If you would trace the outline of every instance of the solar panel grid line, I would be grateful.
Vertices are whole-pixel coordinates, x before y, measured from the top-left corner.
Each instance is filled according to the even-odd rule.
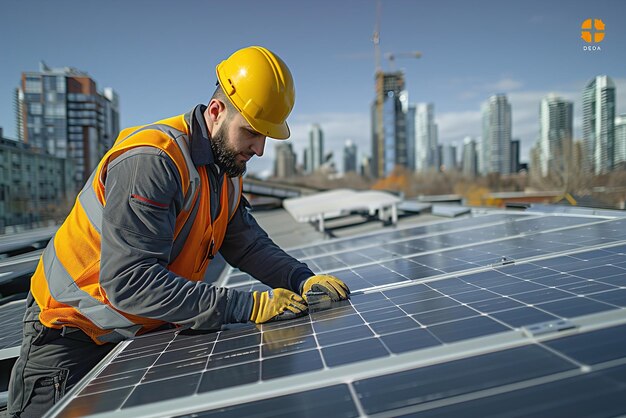
[[[626,357],[622,342],[621,351],[617,353],[617,357],[611,360],[595,363],[565,372],[552,374],[538,379],[531,379],[505,386],[495,387],[491,390],[471,392],[465,396],[461,396],[451,397],[430,403],[410,406],[401,410],[397,409],[393,410],[393,416],[408,413],[415,413],[437,409],[444,411],[447,406],[461,404],[473,400],[477,400],[496,397],[500,394],[504,394],[517,391],[521,392],[527,388],[543,386],[547,386],[552,383],[562,384],[563,381],[579,378],[583,378],[606,371],[610,371],[620,369],[626,370],[623,366],[626,365]],[[531,410],[525,412],[534,416],[541,415],[538,410]],[[391,411],[383,412],[385,413],[372,415],[377,417],[390,416]],[[475,412],[467,409],[461,408],[465,413],[474,416]],[[621,413],[626,412],[625,404],[621,401]],[[623,394],[624,379],[622,376],[621,393]],[[587,334],[580,334],[569,338],[578,338],[580,336],[584,336]],[[568,393],[568,390],[561,389],[560,394]],[[568,339],[568,336],[557,340],[561,342]],[[596,408],[606,406],[600,403],[597,403]],[[531,401],[526,398],[521,398],[526,402]],[[581,395],[584,397],[586,395],[581,393],[576,395]],[[539,344],[543,349],[547,347]],[[605,416],[614,416],[614,414],[609,414]],[[521,414],[521,410],[516,412]],[[567,395],[564,399],[568,399]],[[563,412],[560,413],[565,416]]]
[[[496,292],[495,295],[513,300],[518,299],[514,296],[502,295],[498,295],[497,292],[498,288],[507,287],[505,286],[497,286],[493,288],[489,288],[492,292]],[[448,298],[457,302],[459,306],[466,306],[473,309],[476,308],[472,305],[459,300],[453,296],[448,295]],[[525,306],[541,311],[543,307],[530,304],[525,304],[522,300],[518,306]],[[565,296],[561,297],[564,299],[570,298],[571,299],[578,295],[573,293],[563,292]],[[564,316],[550,312],[546,311],[545,313],[550,315],[549,318],[561,318]],[[493,310],[497,313],[502,313],[511,312],[518,309],[501,309],[499,310]],[[498,315],[488,314],[486,315],[497,321],[501,322],[498,317]],[[509,323],[509,326],[518,327],[520,325]],[[621,307],[617,305],[612,305],[613,308],[619,309]],[[487,288],[482,288],[481,286],[480,290],[487,290]],[[428,285],[429,281],[422,284]],[[477,311],[481,314],[484,314],[484,312]],[[461,296],[465,294],[463,293],[458,295]]]
[[[617,350],[604,358],[596,359],[597,361],[586,362],[593,366],[602,364],[602,368],[607,368],[622,364],[626,353],[626,336],[624,333],[624,326],[609,329],[605,328],[598,330],[596,323],[594,326],[584,330],[583,332],[568,333],[571,335],[552,335],[546,338],[554,338],[554,342],[560,343],[562,349],[565,346],[566,350],[572,347],[577,347],[583,344],[580,340],[586,338],[593,341],[595,345],[599,348],[606,345],[607,334],[617,335],[618,337],[609,342],[612,348]],[[588,368],[578,368],[582,374],[586,373],[586,370],[591,370],[594,368],[590,367]],[[535,341],[532,341],[537,347],[542,346]],[[621,320],[623,324],[625,317],[622,315]],[[599,332],[591,334],[594,330]],[[615,361],[603,361],[607,359]],[[580,354],[573,355],[580,357]],[[550,340],[548,342],[544,344],[550,344]],[[579,340],[571,342],[570,340]],[[451,366],[447,366],[449,370]],[[374,378],[380,380],[382,378]],[[598,335],[599,333],[604,335]],[[562,360],[571,363],[566,360]],[[600,367],[595,368],[600,369]]]
[[[161,417],[202,411],[208,404],[212,408],[221,408],[226,406],[304,391],[336,384],[346,383],[345,375],[350,376],[350,380],[375,376],[382,370],[377,363],[384,365],[384,370],[392,372],[401,370],[417,362],[424,364],[424,358],[417,356],[398,355],[393,357],[388,357],[371,360],[367,363],[368,369],[364,368],[362,363],[354,363],[331,369],[316,371],[303,375],[282,377],[276,385],[273,381],[250,384],[194,395],[194,404],[190,405],[188,397],[171,400],[97,414],[93,417]],[[437,355],[436,360],[441,361],[458,358],[459,353],[452,350],[447,357]],[[504,335],[490,336],[492,340],[499,341],[507,340]],[[484,345],[475,345],[476,353],[484,353]],[[57,416],[55,407],[48,416],[52,417]],[[509,338],[519,339],[519,335],[510,335]],[[412,362],[407,362],[410,357],[414,357]],[[433,358],[430,358],[428,364],[432,364]]]
[[[421,254],[428,254],[429,252],[430,251],[426,252],[422,252]],[[470,245],[472,244],[468,245],[468,246],[472,246]]]
[[[349,251],[354,251],[360,248],[368,248],[372,246],[370,239],[364,240],[362,238],[358,238],[357,240],[366,242],[368,245],[356,246],[353,244],[346,248],[339,248],[334,251],[324,251],[323,253],[319,253],[319,256],[325,256],[329,254],[338,253]],[[377,232],[379,233],[369,234],[377,237],[378,242],[385,241],[385,237],[392,237],[403,231],[393,231],[389,232],[383,233]],[[403,232],[424,229],[423,225],[418,227],[410,226],[405,229],[405,231]],[[416,234],[412,234],[405,238],[399,237],[399,240],[411,240]],[[306,256],[302,255],[304,254],[293,254],[298,256],[298,258],[305,258],[307,259],[316,257]],[[349,242],[356,239],[352,238],[346,238],[343,242]],[[433,231],[434,234],[438,233],[437,231]],[[336,244],[334,247],[338,247]],[[314,249],[317,245],[313,247]]]
[[[373,266],[379,265],[383,262],[377,261],[373,261],[371,262],[365,263],[349,266],[339,267],[334,269],[326,270],[325,269],[325,273],[330,274],[335,273],[346,270],[346,268],[352,270],[357,268]],[[414,254],[410,255],[397,257],[392,257],[385,261],[389,261],[401,259],[412,261],[410,258],[416,256]],[[237,286],[245,286],[259,282],[256,279],[250,278],[250,279],[237,284]],[[451,273],[442,272],[441,278],[445,278],[454,276],[458,272],[449,272]],[[478,271],[485,268],[485,266],[478,266],[471,269],[465,270],[469,272]],[[421,255],[427,255],[435,253],[435,251],[430,252],[426,252],[418,254]],[[370,288],[361,288],[360,290],[369,290]],[[228,286],[230,282],[226,281],[225,285]],[[376,288],[379,286],[373,285],[371,288]],[[431,277],[426,277],[423,279],[428,279]],[[407,280],[414,280],[416,279],[411,279],[407,278]],[[321,271],[323,270],[318,268],[317,270]]]
[[[18,356],[22,339],[22,329],[21,325],[26,307],[25,300],[19,300],[10,302],[4,305],[0,306],[0,328],[3,332],[0,336],[0,359],[12,358]]]
[[[502,313],[512,312],[513,310],[514,309],[508,310],[502,310],[501,308]],[[568,293],[562,292],[566,295],[574,296],[576,295]],[[491,317],[497,321],[502,322],[498,320],[497,315],[495,317]],[[560,316],[558,315],[554,316],[550,316],[551,318],[558,317]],[[536,308],[539,310],[542,310],[538,308]],[[546,314],[548,314],[547,311]],[[615,305],[614,307],[616,307]],[[554,314],[553,312],[552,314]]]
[[[607,249],[624,245],[625,241],[595,246],[587,248],[579,249],[573,251],[571,250],[562,252],[543,255],[522,260],[517,260],[514,264],[515,266],[526,265],[540,261],[555,259],[564,256],[572,256],[585,253],[592,250]],[[481,267],[460,272],[455,272],[456,275],[467,275],[476,273],[477,271],[481,271],[489,268],[494,269],[506,268],[506,265],[493,265],[491,266]]]
[[[453,277],[458,277],[470,275],[492,269],[497,269],[505,266],[483,266],[461,271],[446,273],[432,277],[426,277],[422,280],[427,281],[444,280]],[[527,265],[534,262],[545,260],[554,259],[565,255],[580,254],[590,250],[616,247],[624,243],[616,243],[609,246],[598,246],[583,250],[578,251],[574,253],[568,252],[546,255],[548,256],[543,256],[533,257],[526,260],[520,260],[515,263],[515,265]],[[394,288],[396,286],[401,287],[410,286],[420,279],[410,279],[412,282],[406,282],[392,283],[382,286],[374,286],[367,288],[359,289],[359,291],[366,292],[374,290],[386,290]],[[551,270],[555,273],[560,273],[556,270]]]
[[[43,250],[38,250],[29,253],[17,256],[7,258],[0,260],[0,273],[4,273],[11,272],[24,266],[29,267],[37,263],[40,257]]]
[[[260,330],[244,328],[216,333],[203,372],[216,351],[230,353],[237,344],[252,348],[253,357],[240,357],[235,364],[257,364],[259,377],[250,396],[258,400],[258,391],[266,392],[272,384],[283,385],[291,381],[288,393],[295,394],[306,390],[350,383],[364,371],[352,371],[352,366],[367,370],[371,377],[387,373],[399,356],[405,361],[398,370],[416,362],[409,353],[426,361],[424,365],[445,363],[453,358],[464,359],[475,353],[495,352],[517,346],[546,343],[614,323],[625,323],[626,285],[620,278],[626,267],[618,263],[626,248],[619,222],[567,228],[568,234],[549,236],[551,240],[565,242],[577,234],[595,242],[594,235],[611,237],[585,249],[571,248],[558,255],[551,253],[519,260],[511,265],[480,267],[473,269],[423,277],[420,282],[410,281],[424,266],[439,267],[435,258],[424,264],[403,257],[349,269],[364,280],[391,274],[403,281],[374,286],[369,292],[356,291],[349,304],[290,322],[263,325]],[[159,359],[191,361],[198,351],[185,340],[179,353],[171,353],[179,337],[162,336],[158,348],[130,348],[126,354],[122,353],[112,363],[123,364],[138,354],[137,360],[146,364],[143,376],[156,376]],[[522,326],[544,321],[547,315],[553,318],[571,318],[578,328],[532,338],[522,332]],[[454,255],[460,259],[468,257],[482,260],[488,254],[521,246],[525,243],[508,241],[505,245],[482,245],[483,254],[476,258],[477,251]],[[318,358],[312,368],[295,367],[287,377],[281,369],[271,369],[285,360],[303,359]],[[397,345],[398,339],[419,334],[430,339],[427,346]],[[274,331],[288,328],[303,329],[296,338],[287,339]],[[201,399],[206,410],[205,394],[198,393],[201,381],[192,379],[194,400]],[[116,412],[144,412],[145,406],[124,408],[125,399]],[[200,376],[183,368],[172,382],[182,381],[185,376]],[[351,383],[349,389],[357,410],[362,407]],[[273,333],[278,348],[268,348],[266,338]],[[218,391],[223,395],[234,394],[240,385]],[[297,386],[307,379],[315,379],[314,385]],[[349,337],[348,341],[335,338],[338,333]],[[361,346],[365,347],[365,358],[359,352]],[[387,283],[388,276],[383,279],[373,283]],[[169,382],[168,377],[161,376],[159,381]],[[546,252],[559,247],[547,246]],[[356,356],[357,362],[345,356]]]
[[[559,381],[565,379],[581,375],[581,370],[577,369],[573,369],[550,375],[513,383],[472,392],[431,401],[418,405],[413,405],[405,407],[368,415],[371,418],[391,418],[433,410],[444,407],[496,395],[501,394],[508,393],[535,386]]]
[[[618,217],[625,217],[626,213],[622,210],[596,209],[590,207],[572,206],[566,206],[543,204],[533,204],[525,210],[525,213],[534,213],[538,212],[541,213],[560,214],[576,216],[613,218]]]
[[[591,372],[591,367],[560,351],[552,348],[549,345],[541,344],[542,347],[555,355],[560,357],[574,364],[578,367],[581,372]],[[626,358],[622,361],[626,362]]]
[[[457,219],[453,220],[446,219],[430,221],[421,223],[418,226],[410,224],[406,225],[395,225],[391,231],[382,230],[382,232],[379,230],[360,234],[356,237],[346,237],[334,239],[331,242],[323,241],[321,243],[307,244],[291,247],[286,249],[287,252],[311,248],[321,245],[328,244],[332,247],[338,247],[347,242],[357,240],[366,241],[375,236],[384,239],[384,237],[396,234],[401,234],[413,229],[430,228],[435,228],[442,225],[459,224],[466,224],[469,220],[480,223],[482,221],[489,223],[489,219],[492,218],[491,223],[496,224],[512,217],[520,217],[538,218],[544,215],[538,214],[531,215],[520,213],[508,213],[504,214],[491,214],[475,216],[470,218]]]
[[[468,354],[468,351],[466,350],[464,350],[464,355]],[[485,348],[484,347],[484,343],[481,343],[481,347]],[[623,318],[622,319],[623,321]]]
[[[539,260],[547,260],[555,258],[564,255],[568,255],[575,256],[580,254],[597,250],[609,250],[618,247],[626,245],[626,240],[603,244],[599,244],[592,246],[579,248],[567,251],[565,251],[565,254],[556,253],[539,256],[532,260],[527,260],[531,262]],[[626,255],[626,254],[621,252],[617,254]]]
[[[626,324],[626,313],[622,310],[613,310],[611,311],[601,312],[578,317],[573,320],[577,328],[557,332],[544,334],[537,336],[528,336],[529,341],[537,343],[548,343],[553,340],[596,331],[608,328],[618,327]]]
[[[51,408],[44,416],[44,418],[49,418],[57,416],[74,398],[77,395],[86,387],[87,387],[93,378],[98,376],[98,374],[108,366],[113,359],[129,345],[132,341],[128,340],[120,343],[115,347],[90,371]]]
[[[402,237],[394,240],[393,239],[384,243],[386,245],[400,244],[413,241],[417,238],[425,239],[442,236],[450,236],[457,233],[483,229],[491,227],[506,225],[513,222],[529,221],[541,219],[541,217],[536,217],[530,218],[508,219],[500,220],[497,222],[486,224],[476,224],[456,229],[455,228],[443,230],[434,231],[427,233]],[[309,260],[313,261],[317,258],[321,258],[330,255],[332,255],[349,251],[353,252],[368,248],[379,246],[381,242],[367,243],[367,245],[352,247],[348,250],[344,249],[336,251],[332,251],[316,255],[317,256],[304,257],[303,260]],[[384,235],[376,237],[380,240],[384,241]],[[412,253],[419,252],[423,252],[423,250],[417,249]],[[463,245],[470,245],[475,244],[475,242],[471,242]],[[414,227],[414,229],[419,229],[422,227]],[[433,252],[438,250],[429,250]],[[411,228],[407,228],[409,231]]]
[[[356,376],[353,376],[348,382],[352,387],[352,382],[360,377]],[[358,403],[358,397],[355,397],[355,403]],[[445,360],[447,361],[450,361],[454,359],[454,358],[450,359]],[[376,371],[379,373],[382,371],[379,369]],[[436,362],[434,363],[428,363],[431,364],[437,364]],[[351,392],[354,393],[353,387]],[[379,416],[377,415],[370,415],[373,416]],[[374,375],[376,376],[380,375],[378,374]],[[480,352],[483,354],[484,354],[484,352]]]
[[[512,221],[512,219],[502,219],[500,218],[483,224],[479,222],[472,225],[455,225],[451,228],[429,231],[425,231],[421,233],[416,233],[406,236],[398,236],[395,240],[392,236],[405,234],[411,231],[424,230],[434,226],[448,226],[455,221],[439,221],[435,223],[427,224],[421,224],[418,226],[411,225],[392,231],[382,233],[379,231],[369,233],[365,235],[361,235],[357,238],[350,237],[342,238],[343,242],[335,244],[339,244],[356,240],[364,242],[362,245],[351,245],[348,250],[352,251],[370,247],[378,244],[372,244],[370,238],[375,237],[380,240],[389,243],[403,242],[412,240],[416,237],[421,237],[426,238],[443,234],[461,232],[498,225]],[[343,247],[339,249],[333,250],[320,254],[308,256],[309,259],[330,255],[346,251]],[[539,219],[541,216],[528,217],[524,215],[514,215],[520,219]],[[307,245],[300,247],[306,249],[313,245]],[[313,246],[324,245],[323,244],[314,244]],[[386,241],[387,236],[392,238]],[[478,218],[470,218],[475,220]]]
[[[465,248],[476,247],[476,243],[471,243],[449,248],[426,251],[408,255],[396,256],[390,255],[388,261],[399,258],[406,259],[416,256],[421,256],[435,254],[441,254],[447,251],[461,250]],[[481,245],[503,242],[515,237],[504,237],[482,242]],[[349,266],[354,268],[363,267],[379,264],[382,261],[374,261],[367,263],[362,263],[355,266]],[[565,227],[554,230],[544,231],[539,232],[538,234],[543,234],[560,230],[577,228],[577,225],[572,227]],[[343,270],[345,270],[345,267],[338,267],[326,271],[327,273],[331,273]],[[565,253],[569,250],[566,250],[561,253]],[[598,247],[603,246],[600,243]]]

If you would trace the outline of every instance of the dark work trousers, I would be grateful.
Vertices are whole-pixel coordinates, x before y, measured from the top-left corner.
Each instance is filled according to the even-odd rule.
[[[39,309],[30,292],[27,301],[27,307],[23,325],[24,329],[20,355],[12,370],[9,384],[7,413],[12,417],[41,417],[70,389],[75,385],[114,348],[115,344],[98,345],[80,330],[67,328],[65,331],[47,328],[38,321]]]

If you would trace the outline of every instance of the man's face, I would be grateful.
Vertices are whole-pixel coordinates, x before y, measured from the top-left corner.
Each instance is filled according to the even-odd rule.
[[[233,114],[223,122],[212,136],[211,143],[213,152],[218,163],[230,177],[234,177],[242,175],[247,171],[246,162],[255,155],[259,156],[263,155],[266,137],[255,131],[238,112],[234,111]]]

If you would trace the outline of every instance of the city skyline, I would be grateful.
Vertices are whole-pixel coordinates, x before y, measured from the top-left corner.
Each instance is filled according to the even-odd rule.
[[[371,149],[370,107],[374,97],[374,54],[371,40],[375,19],[375,1],[305,2],[294,5],[286,1],[255,2],[238,0],[227,5],[188,0],[179,17],[185,20],[185,31],[173,30],[171,1],[153,1],[147,10],[140,2],[128,4],[119,0],[95,5],[93,10],[77,7],[78,2],[64,1],[53,4],[37,1],[13,2],[2,6],[1,44],[6,59],[0,70],[0,123],[6,136],[16,138],[12,96],[22,71],[35,71],[41,59],[53,67],[73,66],[85,71],[102,85],[114,87],[120,97],[121,127],[146,123],[189,110],[194,104],[206,101],[212,91],[214,66],[240,46],[258,43],[275,50],[291,67],[296,80],[297,93],[296,106],[289,120],[295,151],[300,160],[311,124],[319,123],[325,134],[325,147],[334,154],[338,169],[342,171],[341,153],[345,139],[352,139],[359,149],[359,159]],[[421,50],[420,60],[396,59],[395,68],[404,70],[411,103],[434,103],[440,144],[456,143],[459,150],[465,136],[481,137],[480,104],[496,93],[506,93],[512,109],[512,137],[521,139],[521,160],[529,161],[528,152],[540,134],[539,109],[542,98],[551,92],[574,103],[574,139],[582,139],[582,90],[596,76],[606,74],[616,82],[616,116],[626,112],[626,73],[622,51],[626,42],[626,29],[620,23],[626,11],[626,3],[610,0],[591,3],[580,1],[546,3],[538,1],[510,4],[484,0],[478,5],[444,0],[441,4],[402,0],[382,1],[380,40],[382,53]],[[600,51],[584,51],[580,33],[580,24],[589,17],[603,19],[607,30]],[[275,141],[268,141],[265,157],[252,159],[249,172],[271,172]],[[237,31],[221,18],[233,7],[238,10]],[[383,70],[389,70],[389,62],[384,59]],[[29,25],[20,24],[27,15]]]

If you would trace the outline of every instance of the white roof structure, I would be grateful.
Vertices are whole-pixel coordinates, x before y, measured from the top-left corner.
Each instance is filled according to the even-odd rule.
[[[356,191],[348,189],[338,189],[330,191],[323,192],[303,197],[284,199],[283,205],[290,215],[299,222],[318,222],[320,231],[324,231],[324,220],[341,217],[357,211],[366,212],[370,215],[378,214],[380,220],[389,219],[393,224],[397,224],[397,205],[401,202],[400,198],[389,193],[378,191]]]

